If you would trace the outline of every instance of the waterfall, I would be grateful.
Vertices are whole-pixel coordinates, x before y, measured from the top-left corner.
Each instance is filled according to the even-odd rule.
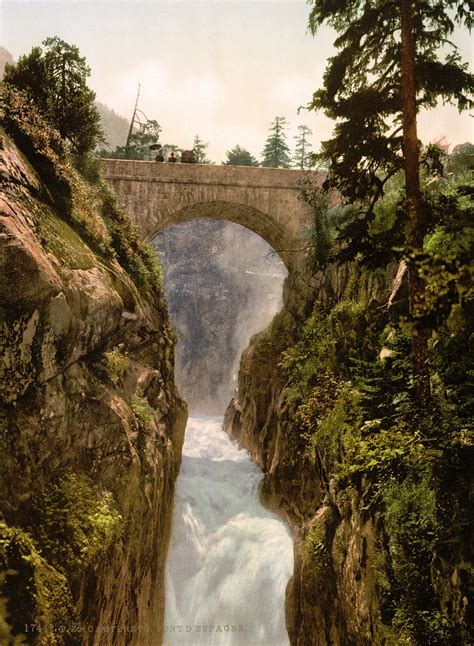
[[[246,451],[238,449],[222,430],[222,418],[200,416],[189,418],[183,452],[183,460],[176,491],[171,544],[166,569],[165,645],[285,646],[289,644],[284,618],[285,589],[293,568],[293,548],[288,529],[275,515],[265,510],[258,500],[258,486],[263,476]]]

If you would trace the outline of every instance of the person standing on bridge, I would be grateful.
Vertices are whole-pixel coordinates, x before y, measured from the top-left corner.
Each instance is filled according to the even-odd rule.
[[[157,144],[155,150],[156,148],[157,153],[155,159],[156,162],[163,162],[164,160],[163,152],[162,150],[162,146],[159,144]]]

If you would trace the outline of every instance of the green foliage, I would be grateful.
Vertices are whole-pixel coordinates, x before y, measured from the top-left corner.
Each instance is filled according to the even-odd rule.
[[[130,405],[134,414],[138,421],[142,424],[146,424],[153,419],[153,410],[148,402],[146,398],[136,396],[138,397],[133,398]]]
[[[110,351],[104,352],[104,356],[106,359],[108,372],[111,380],[114,385],[118,384],[124,373],[127,369],[129,365],[129,358],[122,354],[120,347],[115,347]]]
[[[333,240],[330,231],[328,219],[328,196],[322,191],[320,187],[314,185],[309,178],[301,182],[299,188],[299,197],[311,208],[313,219],[313,225],[310,231],[310,243],[313,249],[311,257],[312,269],[314,271],[323,267],[326,265],[330,255]]]
[[[47,203],[51,203],[62,218],[69,222],[96,251],[111,258],[110,237],[103,221],[95,208],[99,197],[95,188],[90,186],[74,169],[68,159],[68,152],[57,132],[37,113],[33,104],[26,94],[7,85],[3,90],[0,103],[1,119],[7,133],[10,134],[44,182],[44,193],[41,197]]]
[[[18,528],[10,527],[0,520],[0,568],[4,573],[0,582],[1,597],[4,602],[5,615],[0,625],[0,636],[9,644],[31,643],[31,633],[26,637],[25,626],[35,624],[53,629],[36,634],[34,643],[40,646],[60,646],[65,643],[73,645],[80,644],[79,618],[75,609],[70,589],[63,574],[47,562],[32,537],[26,532]]]
[[[32,101],[24,91],[19,91],[8,85],[4,85],[0,94],[0,113],[1,123],[7,134],[11,135],[46,185],[51,184],[52,197],[59,208],[67,210],[71,208],[71,193],[68,180],[63,167],[63,162],[66,157],[66,149],[59,133],[50,126],[36,110]]]
[[[132,275],[149,296],[158,292],[162,288],[163,274],[162,268],[157,255],[151,246],[144,242],[138,229],[119,205],[116,196],[103,179],[100,184],[101,203],[100,208],[104,220],[110,233],[112,247],[120,264]]]
[[[111,262],[116,259],[149,296],[159,292],[162,285],[162,270],[157,256],[151,247],[144,242],[139,232],[119,205],[114,193],[102,177],[96,163],[88,154],[73,157],[74,163],[84,175],[82,175],[74,168],[67,150],[58,134],[37,112],[26,94],[5,86],[1,95],[0,110],[2,123],[44,182],[44,193],[41,198],[53,207],[56,214],[68,223],[101,258]]]
[[[137,131],[132,133],[130,137],[127,159],[154,159],[155,154],[154,151],[150,150],[149,146],[158,142],[161,131],[161,127],[156,120],[147,120],[143,123],[140,123]]]
[[[289,149],[286,140],[285,130],[287,126],[286,118],[277,116],[270,126],[268,135],[262,155],[261,167],[286,168],[290,168],[291,160]]]
[[[425,460],[415,472],[401,482],[391,481],[383,488],[383,497],[386,509],[386,527],[391,563],[392,590],[396,593],[391,599],[386,599],[383,610],[393,629],[398,636],[410,643],[434,646],[438,644],[455,645],[461,643],[461,637],[453,621],[441,611],[436,598],[431,573],[432,561],[440,543],[443,528],[439,515],[439,504],[437,498],[438,487],[431,477],[429,465]]]
[[[43,494],[38,504],[40,519],[37,530],[38,537],[44,553],[57,569],[70,575],[77,571],[96,566],[107,553],[112,544],[120,537],[122,529],[122,519],[116,508],[111,494],[95,485],[87,476],[71,473],[51,484]]]
[[[351,362],[351,376],[360,394],[359,405],[368,419],[377,419],[385,426],[396,417],[409,414],[413,403],[412,368],[410,357],[410,338],[405,334],[398,334],[391,330],[385,334],[386,338],[381,353],[383,358],[373,361],[353,358]]]
[[[443,224],[435,225],[429,244],[437,235],[436,245],[451,226],[462,228],[457,237],[441,240],[458,260],[455,293],[452,297],[444,290],[451,267],[445,260],[440,279],[432,268],[433,246],[427,255],[427,285],[449,302],[445,312],[439,304],[433,304],[435,333],[430,344],[429,358],[433,379],[433,401],[422,410],[415,402],[409,326],[392,325],[385,308],[372,308],[368,305],[378,273],[363,271],[352,265],[345,292],[348,299],[325,310],[315,308],[302,330],[299,342],[282,353],[281,366],[286,372],[285,409],[292,422],[288,435],[299,452],[319,470],[322,484],[328,483],[328,497],[341,503],[350,488],[358,491],[360,509],[367,515],[376,511],[383,524],[377,559],[377,584],[381,602],[384,637],[388,644],[421,646],[454,645],[466,642],[467,629],[458,595],[468,594],[469,559],[466,555],[473,521],[465,504],[472,486],[472,435],[469,430],[474,414],[472,346],[472,295],[461,275],[469,246],[464,224],[466,213],[462,210],[445,214]],[[307,584],[316,588],[329,560],[332,540],[317,524],[308,535],[303,549]],[[454,566],[460,571],[458,589],[449,585]],[[427,198],[434,202],[440,193],[433,190]],[[445,597],[452,590],[453,600]],[[312,571],[320,573],[315,580]]]
[[[4,82],[26,93],[29,98],[46,122],[59,132],[62,138],[72,144],[75,151],[81,154],[94,149],[98,142],[104,139],[99,125],[100,117],[94,104],[95,93],[87,87],[87,79],[90,75],[90,70],[77,47],[68,44],[56,36],[43,41],[44,51],[39,47],[34,47],[29,55],[20,57],[17,65],[6,65]]]
[[[435,0],[415,3],[406,1],[364,2],[357,0],[340,3],[311,0],[310,28],[313,33],[325,22],[334,28],[338,36],[335,42],[338,53],[329,59],[324,76],[324,87],[314,93],[309,109],[321,109],[336,122],[332,138],[322,144],[320,159],[331,162],[325,187],[335,189],[349,202],[357,202],[360,206],[359,215],[346,226],[339,239],[344,248],[340,258],[355,258],[359,254],[375,263],[380,263],[384,247],[390,249],[384,260],[389,261],[396,245],[405,254],[410,278],[408,286],[412,332],[412,353],[414,361],[414,389],[419,404],[424,407],[431,399],[431,377],[427,360],[430,319],[426,299],[429,294],[417,263],[417,254],[422,252],[424,237],[429,228],[422,205],[420,187],[420,161],[434,174],[439,173],[441,157],[439,150],[429,146],[421,161],[416,132],[416,114],[419,109],[434,107],[439,99],[457,104],[460,110],[471,107],[474,77],[450,40],[456,22],[471,26],[471,3],[457,0],[442,3]],[[397,217],[389,230],[374,236],[370,229],[377,201],[383,196],[387,183],[403,168],[405,172],[405,219]]]
[[[304,563],[311,568],[313,576],[319,577],[323,577],[324,573],[331,564],[332,560],[331,555],[331,544],[334,533],[335,521],[331,509],[326,509],[315,521],[308,533],[305,539],[303,553]]]
[[[280,365],[287,371],[289,388],[287,394],[290,399],[306,396],[318,380],[320,375],[329,372],[340,380],[348,378],[352,358],[372,357],[378,336],[378,324],[375,316],[370,322],[371,315],[363,304],[353,301],[341,301],[328,312],[323,310],[316,304],[311,317],[306,321],[300,341],[283,353]]]
[[[361,421],[358,409],[358,393],[352,388],[350,382],[340,385],[333,399],[331,409],[327,408],[322,416],[314,418],[307,426],[305,434],[309,455],[315,458],[319,456],[324,460],[324,464],[328,465],[330,472],[339,475],[339,468],[343,461],[343,450],[344,438],[351,438],[353,428],[357,428]]]
[[[325,22],[339,32],[335,44],[339,52],[329,60],[324,77],[324,88],[315,92],[309,109],[322,109],[331,118],[338,120],[333,137],[322,145],[321,158],[331,161],[329,183],[352,201],[359,199],[367,203],[370,212],[376,199],[383,194],[385,184],[403,165],[402,140],[400,122],[402,108],[400,56],[400,2],[393,0],[385,2],[367,3],[356,0],[343,3],[317,2],[311,0],[310,28],[313,33]],[[439,59],[441,44],[453,46],[448,39],[454,28],[454,20],[461,22],[469,21],[469,3],[452,0],[445,3],[433,2],[417,3],[415,9],[416,72],[418,108],[433,107],[440,96],[445,101],[455,101],[461,109],[472,104],[468,97],[474,86],[473,79],[455,53],[446,55],[444,60]],[[458,13],[453,16],[451,7],[457,7]]]
[[[72,164],[77,171],[84,179],[88,183],[92,185],[97,185],[100,183],[102,176],[102,170],[99,158],[95,156],[96,155],[89,152],[87,153],[74,155],[71,160]]]
[[[435,395],[450,418],[453,430],[469,427],[474,419],[474,340],[471,333],[473,327],[472,312],[470,306],[464,309],[459,305],[453,307],[446,323],[441,326],[436,335],[433,342],[432,361],[435,377],[434,382],[434,391]]]
[[[425,285],[424,299],[413,310],[414,318],[422,319],[429,327],[436,327],[443,324],[449,316],[452,308],[472,301],[474,294],[472,287],[473,271],[471,260],[474,248],[474,228],[472,222],[473,211],[472,198],[474,191],[472,179],[462,176],[441,178],[429,184],[426,188],[424,198],[424,208],[427,232],[423,251],[407,253],[406,258],[415,271],[423,278]]]
[[[457,175],[467,172],[468,173],[474,171],[474,145],[471,143],[466,142],[466,143],[456,146],[449,158],[445,169],[450,173]]]
[[[329,324],[326,316],[316,309],[311,318],[306,322],[301,339],[297,344],[287,349],[282,355],[280,365],[288,374],[286,397],[290,402],[300,400],[307,396],[314,385],[320,373],[326,371],[328,367],[333,368],[333,359],[335,352],[335,342],[329,333]]]
[[[429,453],[418,435],[413,433],[413,427],[400,419],[385,430],[378,420],[371,420],[345,434],[341,439],[344,457],[341,466],[338,470],[338,476],[341,480],[357,476],[368,476],[378,483],[385,481],[391,474],[401,474],[420,463],[420,461],[428,459]],[[374,493],[378,488],[374,483]]]
[[[259,166],[258,161],[252,156],[250,152],[243,148],[238,145],[237,144],[234,148],[227,152],[227,159],[224,163],[224,165],[247,166],[255,167]]]

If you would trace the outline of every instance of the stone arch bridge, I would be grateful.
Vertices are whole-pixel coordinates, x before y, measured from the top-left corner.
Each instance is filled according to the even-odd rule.
[[[192,164],[176,164],[125,160],[103,159],[102,164],[105,175],[131,219],[139,228],[146,240],[150,240],[170,226],[183,222],[200,218],[223,219],[237,223],[251,230],[268,242],[273,249],[278,253],[288,269],[293,269],[301,257],[302,249],[308,244],[306,234],[311,224],[311,214],[308,205],[299,198],[299,187],[302,181],[309,180],[320,185],[323,180],[323,174],[313,171]]]

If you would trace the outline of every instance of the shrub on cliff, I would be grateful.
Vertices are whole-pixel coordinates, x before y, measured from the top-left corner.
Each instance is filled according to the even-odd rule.
[[[57,131],[38,112],[30,96],[6,83],[0,95],[0,123],[25,155],[42,180],[43,192],[41,199],[53,207],[57,214],[74,228],[101,259],[110,262],[115,259],[127,270],[138,285],[150,295],[160,291],[162,282],[162,271],[157,257],[152,248],[143,241],[139,232],[118,204],[116,197],[101,175],[91,157],[85,154],[80,157],[72,156]]]
[[[14,645],[34,642],[40,645],[59,646],[66,643],[72,646],[81,644],[79,618],[75,609],[70,589],[65,576],[58,571],[43,557],[37,544],[28,533],[18,528],[10,527],[0,520],[0,568],[3,573],[0,582],[0,592],[2,600],[0,607],[0,635],[1,643]]]
[[[87,476],[71,473],[51,484],[38,501],[40,521],[36,530],[43,552],[58,570],[71,576],[78,570],[84,570],[88,567],[97,565],[113,543],[120,535],[122,527],[122,519],[116,508],[111,494],[99,488]]]
[[[286,458],[301,464],[313,463],[322,472],[330,500],[341,511],[349,490],[357,493],[357,507],[375,518],[382,518],[378,550],[377,594],[380,601],[382,630],[388,644],[466,644],[469,609],[463,606],[462,595],[466,594],[469,568],[468,537],[472,532],[472,521],[465,503],[472,487],[472,411],[472,360],[467,350],[472,344],[472,302],[465,259],[471,241],[463,207],[459,205],[444,216],[446,225],[439,221],[427,243],[426,263],[427,283],[433,293],[430,316],[435,331],[429,347],[433,382],[433,400],[425,411],[417,407],[413,391],[413,371],[409,341],[410,327],[402,319],[390,322],[387,308],[370,308],[370,289],[360,285],[360,269],[353,263],[344,293],[347,299],[323,311],[318,304],[302,331],[299,342],[284,352],[280,364],[287,374],[284,409],[292,420],[288,435],[297,439],[287,447],[297,447]],[[304,547],[316,563],[324,550],[315,531],[309,533]],[[313,590],[319,584],[308,569],[307,576]],[[434,253],[442,247],[447,252],[445,263]],[[369,285],[375,272],[367,272],[364,279]],[[439,193],[429,199],[445,203]],[[447,302],[438,307],[438,294]],[[457,223],[451,220],[457,212]]]

